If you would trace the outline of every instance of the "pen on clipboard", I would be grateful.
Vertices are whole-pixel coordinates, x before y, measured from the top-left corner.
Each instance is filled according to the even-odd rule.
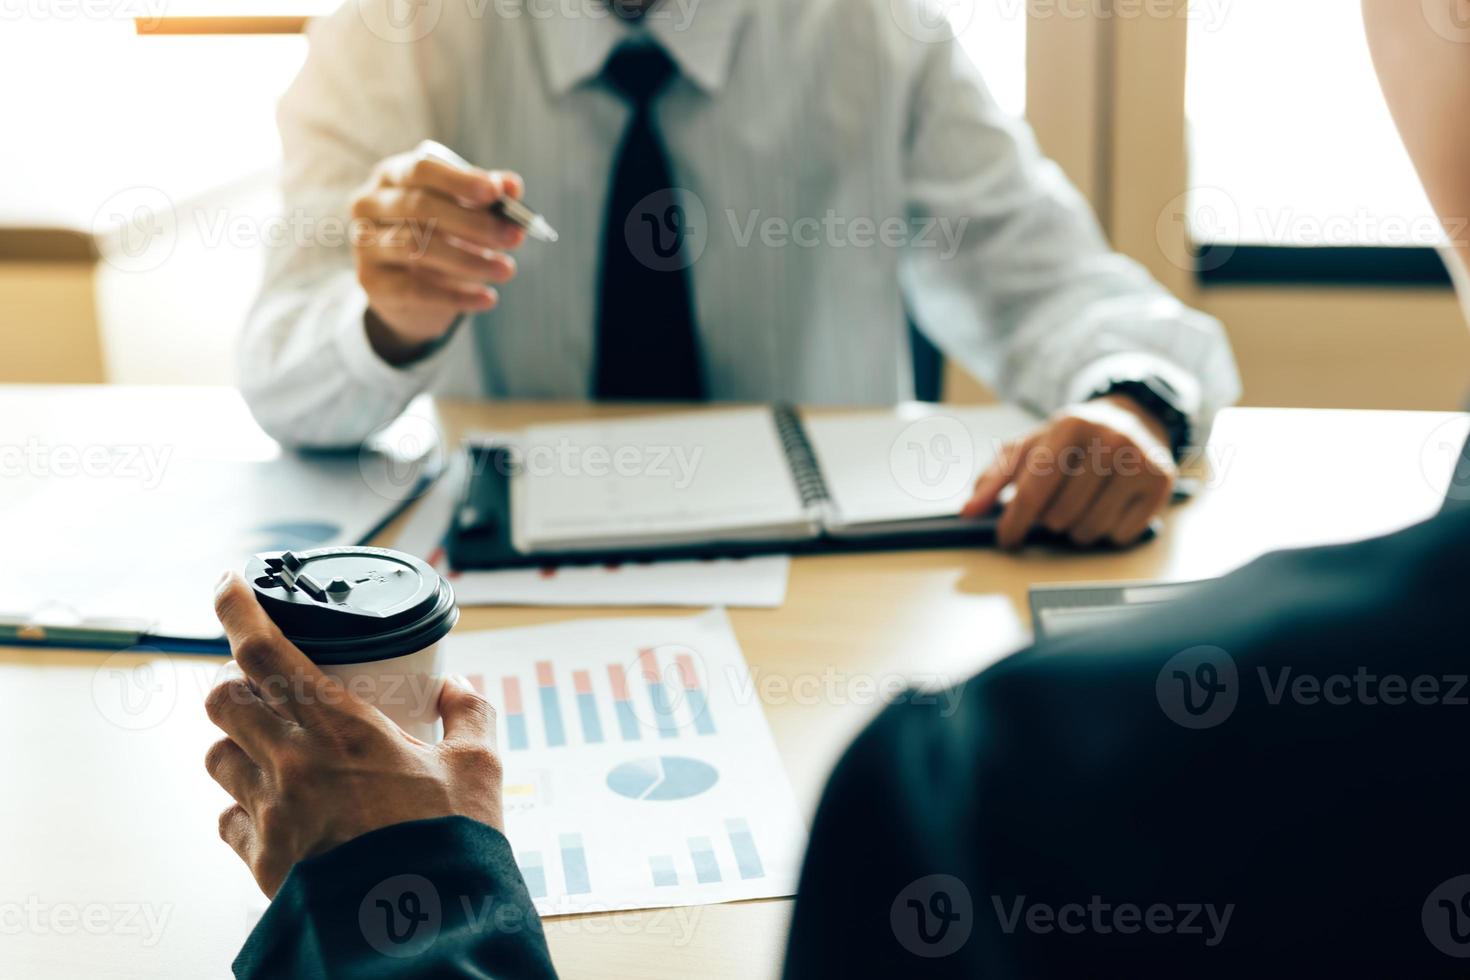
[[[506,196],[500,198],[490,205],[489,211],[494,214],[516,225],[526,231],[528,235],[539,240],[551,243],[557,242],[560,236],[545,218],[515,198]]]

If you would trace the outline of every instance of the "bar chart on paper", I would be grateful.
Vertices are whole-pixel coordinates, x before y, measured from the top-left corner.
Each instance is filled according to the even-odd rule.
[[[535,660],[529,671],[503,672],[498,677],[480,670],[465,675],[474,687],[497,703],[505,719],[504,748],[507,752],[603,744],[611,740],[626,743],[716,735],[716,723],[695,661],[696,651],[676,644],[638,647],[630,665],[612,660],[596,669],[562,669],[551,659]]]
[[[508,835],[529,891],[542,915],[693,904],[793,894],[806,833],[741,653],[722,611],[691,617],[582,621],[512,630],[450,635],[447,641],[448,668],[463,675],[498,707],[499,743],[505,767],[503,795]]]

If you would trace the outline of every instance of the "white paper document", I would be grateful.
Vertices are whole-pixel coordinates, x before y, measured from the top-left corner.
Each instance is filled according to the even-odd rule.
[[[467,676],[497,706],[506,832],[539,914],[550,915],[715,903],[795,894],[807,833],[740,649],[722,610],[687,617],[592,620],[501,631],[454,633],[447,638],[447,669]]]
[[[682,414],[532,426],[519,437],[526,464],[518,478],[516,533],[518,549],[529,551],[581,550],[590,540],[602,547],[648,542],[702,542],[716,536],[729,541],[746,537],[767,538],[784,527],[794,534],[809,528],[812,521],[787,463],[774,415],[768,408],[732,408]]]
[[[105,620],[108,626],[207,644],[223,637],[212,603],[213,585],[224,569],[242,569],[252,553],[360,542],[397,510],[438,466],[438,455],[426,441],[387,439],[388,433],[425,428],[412,411],[363,452],[297,453],[283,450],[258,428],[237,391],[201,388],[183,396],[163,389],[112,387],[51,388],[18,386],[0,389],[0,453],[7,465],[0,477],[0,539],[15,559],[0,577],[0,618],[56,625]]]
[[[789,556],[768,556],[738,559],[698,560],[582,566],[550,564],[536,568],[487,571],[455,571],[449,565],[442,546],[464,477],[464,456],[458,454],[447,464],[445,473],[417,504],[393,546],[428,561],[450,580],[460,605],[737,607],[776,608],[785,601],[790,562]]]
[[[842,526],[871,525],[957,515],[972,492],[975,481],[1007,443],[1033,430],[1040,421],[1028,412],[1010,405],[969,407],[942,406],[909,413],[846,413],[805,418],[806,430],[823,471],[837,520]]]

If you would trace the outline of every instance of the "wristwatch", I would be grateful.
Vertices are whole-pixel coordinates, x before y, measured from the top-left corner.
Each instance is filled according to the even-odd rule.
[[[1165,430],[1175,462],[1180,462],[1191,441],[1192,427],[1190,420],[1191,408],[1177,388],[1159,375],[1148,375],[1143,377],[1116,379],[1090,396],[1090,400],[1112,395],[1124,395],[1136,402],[1158,421]]]

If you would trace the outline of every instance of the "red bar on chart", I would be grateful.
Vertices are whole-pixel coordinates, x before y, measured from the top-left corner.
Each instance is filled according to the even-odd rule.
[[[642,673],[649,695],[660,736],[664,738],[672,738],[678,736],[678,727],[669,698],[661,677],[655,651],[649,647],[639,650],[638,658]]]
[[[573,671],[574,688],[584,739],[589,744],[603,742],[603,733],[589,674],[586,670]]]
[[[524,712],[519,679],[514,677],[504,677],[502,681],[503,707],[506,714],[508,742],[510,750],[526,749],[528,745],[527,723]]]
[[[553,747],[564,745],[566,741],[559,699],[552,667],[550,661],[542,661],[535,664],[547,744]]]
[[[696,729],[699,734],[714,734],[715,727],[706,696],[700,685],[697,671],[692,656],[687,653],[680,653],[675,657],[686,699],[689,705]]]
[[[619,664],[609,664],[607,669],[621,734],[625,741],[639,740],[640,730],[628,687],[625,668]]]

